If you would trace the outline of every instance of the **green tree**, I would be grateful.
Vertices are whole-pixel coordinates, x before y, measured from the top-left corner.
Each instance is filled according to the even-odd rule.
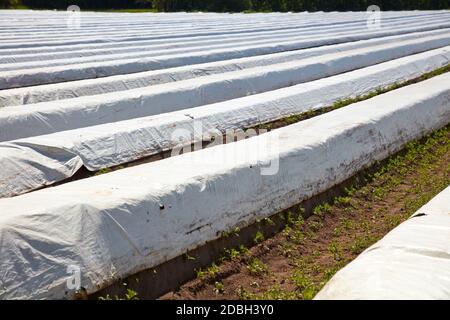
[[[8,8],[16,6],[20,3],[19,2],[18,0],[0,0],[0,8]]]
[[[52,0],[22,0],[23,5],[33,8],[51,8],[64,9],[73,4],[79,5],[82,10],[93,9],[103,9],[148,8],[151,6],[158,11],[195,11],[195,10],[224,12],[230,11],[235,12],[247,10],[260,11],[292,11],[296,12],[301,11],[365,11],[369,5],[374,4],[380,6],[382,10],[409,10],[418,9],[422,10],[441,9],[450,9],[450,0],[337,0],[60,0],[56,1]],[[0,7],[7,7],[17,5],[19,0],[0,0]]]

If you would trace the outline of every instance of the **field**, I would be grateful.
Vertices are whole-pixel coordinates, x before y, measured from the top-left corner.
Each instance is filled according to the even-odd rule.
[[[312,216],[305,219],[299,214],[304,214],[302,206],[294,207],[280,214],[292,217],[274,237],[263,237],[259,242],[255,237],[249,246],[241,246],[225,250],[212,265],[198,270],[196,278],[175,291],[163,296],[164,299],[310,299],[343,267],[397,226],[415,213],[418,209],[450,184],[450,128],[447,127],[424,139],[409,144],[401,154],[397,154],[370,170],[355,177],[341,195],[332,197],[330,201],[323,201],[314,207]],[[271,221],[261,221],[260,232],[264,235],[265,226],[276,218]]]
[[[450,184],[449,138],[450,106],[450,11],[361,12],[275,13],[268,14],[69,12],[0,10],[0,256],[3,284],[0,289],[0,298],[51,299],[110,298],[131,297],[175,299],[312,299],[336,273],[400,224],[400,232],[409,217]],[[349,282],[366,253],[336,275],[336,287]],[[438,222],[442,229],[435,236],[448,237],[448,218]],[[436,264],[435,274],[448,275],[448,263]],[[336,297],[332,281],[320,298]],[[446,285],[429,295],[449,298]],[[447,254],[436,239],[428,249]],[[403,286],[400,280],[386,295]],[[400,245],[408,247],[408,238]]]

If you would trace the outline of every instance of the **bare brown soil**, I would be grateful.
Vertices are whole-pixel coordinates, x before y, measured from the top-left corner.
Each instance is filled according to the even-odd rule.
[[[410,143],[403,153],[393,156],[376,170],[360,180],[354,187],[347,189],[346,196],[336,198],[330,203],[325,203],[316,207],[312,216],[306,219],[302,217],[302,207],[294,208],[288,216],[285,229],[266,241],[260,233],[255,234],[255,245],[249,249],[242,247],[226,251],[223,256],[210,267],[202,270],[197,270],[197,278],[181,286],[178,291],[164,295],[161,299],[311,299],[336,272],[355,258],[359,254],[409,217],[424,204],[450,184],[450,126],[449,126],[418,142]]]

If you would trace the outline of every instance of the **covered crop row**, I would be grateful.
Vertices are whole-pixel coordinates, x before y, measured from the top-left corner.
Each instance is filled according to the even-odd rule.
[[[4,19],[0,20],[1,34],[13,39],[21,36],[29,38],[44,36],[51,40],[64,39],[68,35],[87,36],[94,37],[101,42],[108,42],[114,39],[100,36],[130,34],[138,36],[143,36],[138,31],[138,27],[145,31],[156,31],[158,35],[192,37],[199,36],[192,31],[202,31],[199,35],[203,36],[211,34],[217,36],[219,32],[223,34],[238,32],[258,33],[270,30],[286,30],[292,28],[301,28],[305,30],[330,27],[366,23],[368,14],[364,12],[330,13],[305,13],[289,15],[276,13],[260,15],[226,15],[210,13],[192,13],[188,15],[178,13],[172,14],[146,14],[134,15],[103,13],[82,12],[82,28],[74,30],[67,27],[67,19],[72,13],[60,13],[45,11],[0,11]],[[426,19],[445,15],[446,11],[410,12],[385,12],[383,20],[389,22]],[[27,47],[32,45],[23,43],[22,47]],[[130,41],[141,41],[141,37]]]
[[[227,29],[221,34],[205,35],[192,30],[184,34],[185,30],[180,27],[181,21],[173,22],[176,26],[176,31],[161,37],[154,34],[154,30],[145,30],[150,25],[155,25],[157,31],[161,32],[161,26],[158,26],[159,14],[157,19],[149,17],[137,25],[137,32],[130,38],[125,40],[110,38],[106,35],[98,36],[101,32],[96,29],[90,30],[83,19],[83,28],[73,30],[64,25],[48,27],[48,32],[51,36],[51,40],[55,40],[61,34],[68,35],[68,43],[47,43],[41,37],[36,43],[31,42],[29,26],[37,24],[35,19],[24,26],[12,29],[4,26],[0,31],[4,31],[3,37],[9,37],[12,31],[14,35],[24,35],[28,37],[15,40],[17,46],[11,45],[10,41],[1,44],[0,55],[14,59],[20,55],[35,54],[62,53],[70,51],[74,51],[81,56],[90,50],[101,49],[119,50],[148,44],[161,45],[181,45],[185,43],[199,43],[206,44],[211,41],[215,42],[220,41],[230,42],[234,39],[249,38],[261,39],[278,34],[297,32],[297,35],[318,35],[331,34],[339,30],[360,30],[366,22],[367,17],[353,15],[353,20],[345,19],[345,14],[341,13],[335,16],[340,18],[338,23],[331,13],[326,15],[326,23],[322,20],[308,22],[309,15],[295,15],[295,22],[289,22],[283,15],[283,24],[279,23],[279,16],[277,23],[272,23],[273,27],[266,29],[251,18],[246,17],[245,22],[239,21],[239,27],[249,23],[253,26],[253,30],[244,29],[238,32]],[[429,21],[445,18],[446,14],[442,13],[433,13],[409,15],[403,14],[396,18],[385,17],[383,21],[391,27],[396,27],[407,24],[417,24],[417,19],[425,19]],[[80,41],[80,36],[83,32],[93,36],[97,36],[97,40],[92,43]],[[130,29],[129,25],[122,26],[117,20],[114,25],[120,35]],[[39,35],[39,30],[35,25],[32,30],[34,35]],[[213,28],[210,26],[201,26],[201,30]],[[198,23],[194,20],[189,20],[190,25]],[[223,17],[213,15],[210,19]],[[78,44],[73,44],[75,35]],[[111,26],[107,25],[107,30],[111,32]],[[106,18],[100,18],[102,22]],[[218,25],[216,20],[214,27]],[[17,24],[16,20],[13,25]]]
[[[119,171],[12,198],[0,200],[1,269],[4,275],[0,293],[0,298],[69,298],[73,292],[67,290],[67,266],[77,266],[81,269],[82,285],[89,294],[123,277],[159,264],[218,237],[221,233],[237,227],[249,224],[319,193],[345,180],[360,170],[398,150],[406,143],[450,122],[450,75],[447,74],[382,95],[260,136]],[[275,167],[280,170],[268,174]]]
[[[396,45],[400,42],[411,40],[420,40],[431,36],[450,35],[450,28],[425,32],[420,32],[404,35],[387,37],[319,47],[307,49],[290,51],[253,57],[228,60],[216,62],[185,66],[161,70],[142,72],[125,75],[121,75],[92,79],[46,85],[5,90],[0,91],[0,106],[11,106],[28,104],[86,96],[122,91],[166,83],[197,78],[205,76],[259,67],[268,68],[272,65],[314,57],[318,57],[327,54],[343,52],[352,52],[349,50],[376,48],[380,45]]]
[[[122,164],[172,149],[180,144],[184,145],[207,139],[207,135],[219,133],[223,134],[230,129],[243,129],[278,119],[281,117],[299,113],[329,105],[338,100],[371,92],[376,89],[417,77],[422,74],[437,69],[450,63],[450,46],[406,57],[327,78],[273,91],[176,112],[71,130],[13,141],[0,143],[0,165],[3,169],[3,178],[0,182],[0,197],[17,195],[73,176],[76,171],[83,166],[93,171]]]
[[[240,42],[258,43],[279,37],[277,41],[287,38],[309,37],[313,36],[317,37],[329,34],[336,34],[360,31],[366,29],[366,21],[357,21],[345,24],[301,27],[296,24],[289,28],[289,23],[285,23],[279,28],[271,30],[264,30],[258,29],[254,32],[243,31],[238,33],[229,32],[221,35],[205,36],[197,36],[180,37],[179,33],[175,34],[175,38],[170,37],[160,38],[154,36],[154,30],[148,30],[140,26],[136,28],[135,34],[131,34],[132,38],[128,41],[121,39],[115,39],[114,44],[108,43],[93,44],[83,43],[83,51],[79,50],[81,45],[68,45],[55,46],[51,52],[42,51],[38,51],[31,45],[36,41],[41,46],[45,45],[46,38],[35,32],[32,36],[25,34],[26,37],[5,35],[0,48],[9,48],[9,53],[4,49],[0,51],[11,63],[26,60],[31,57],[26,54],[35,54],[36,61],[46,59],[51,60],[52,57],[64,57],[69,58],[90,56],[92,49],[100,53],[107,48],[106,53],[110,55],[123,52],[133,53],[131,48],[145,48],[149,51],[165,48],[202,47],[209,45],[213,48],[218,44],[236,44]],[[441,21],[446,15],[435,17],[425,17],[420,21],[415,17],[398,21],[386,21],[386,26],[392,28],[398,28],[407,26],[424,25],[424,22],[435,23]],[[93,34],[88,32],[88,38],[102,36],[103,40],[109,33],[102,34],[97,32]],[[126,32],[114,31],[122,36],[131,29],[127,27]],[[54,29],[48,37],[54,41]],[[65,38],[71,40],[75,34],[68,34]],[[148,36],[144,37],[146,31],[150,31],[153,38]],[[80,34],[76,34],[78,42],[81,38]]]
[[[231,229],[248,225],[336,186],[362,169],[401,149],[406,143],[450,122],[450,73],[421,82],[266,133],[239,141],[149,162],[145,158],[195,143],[199,145],[218,134],[217,143],[231,129],[237,131],[329,106],[338,101],[411,80],[450,64],[450,15],[449,11],[383,12],[379,26],[370,26],[371,12],[272,14],[120,14],[83,12],[78,16],[66,12],[0,11],[0,298],[72,298],[76,292],[67,286],[68,267],[80,268],[82,286],[91,294],[125,277],[158,265],[217,238]],[[133,162],[136,166],[85,179],[73,177],[82,166],[93,171]],[[60,184],[50,188],[42,188],[56,182]]]
[[[119,54],[105,55],[99,55],[77,58],[24,62],[0,67],[0,89],[4,89],[74,80],[89,79],[120,74],[124,74],[196,64],[247,57],[306,48],[382,37],[449,28],[448,13],[443,13],[435,17],[418,19],[414,21],[393,23],[387,22],[385,28],[378,30],[368,30],[365,22],[346,31],[332,30],[326,30],[321,33],[306,35],[299,32],[299,35],[284,38],[260,40],[239,45],[235,44],[228,48],[226,44],[218,44],[216,49],[212,46],[204,46],[190,52],[178,52],[176,48],[174,53],[161,51],[153,53],[144,51],[136,53],[132,52]],[[32,47],[33,41],[21,39],[16,42],[5,41],[0,47],[6,50],[22,47]],[[57,43],[37,41],[37,44],[44,47],[48,45],[57,46]],[[166,39],[169,35],[163,35]],[[58,46],[66,43],[62,42]],[[135,37],[131,38],[136,41]]]
[[[112,93],[28,105],[24,108],[18,107],[6,107],[0,114],[0,141],[5,141],[119,121],[181,110],[281,88],[334,75],[412,54],[450,45],[450,34],[444,34],[390,44],[352,50],[272,65],[267,67],[255,68],[202,77],[192,81],[179,81],[151,87],[128,90],[119,95]]]
[[[340,299],[375,300],[379,299],[450,300],[450,251],[449,247],[450,233],[450,207],[450,186],[420,209],[407,221],[402,224],[387,235],[380,241],[365,251],[355,260],[335,275],[322,291],[315,297],[319,300]],[[395,260],[391,258],[395,255]]]

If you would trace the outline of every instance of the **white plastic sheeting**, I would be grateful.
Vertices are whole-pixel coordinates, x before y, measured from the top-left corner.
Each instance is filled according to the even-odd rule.
[[[104,61],[89,62],[89,58],[73,59],[72,64],[58,65],[62,61],[56,59],[54,63],[47,61],[49,66],[45,66],[45,62],[41,67],[32,68],[28,65],[23,65],[22,68],[0,72],[0,89],[12,88],[73,80],[89,79],[120,74],[125,74],[195,64],[260,55],[325,45],[341,43],[374,38],[447,28],[449,28],[448,13],[444,12],[432,18],[417,19],[413,22],[407,23],[403,26],[397,26],[386,23],[386,27],[379,30],[367,30],[367,25],[363,22],[359,28],[351,28],[347,31],[334,33],[326,32],[322,35],[300,36],[298,40],[284,40],[278,41],[274,40],[259,44],[251,44],[233,48],[215,49],[207,49],[196,52],[160,55],[153,57],[144,57],[137,58],[116,56],[116,60],[112,60],[106,55],[100,60]],[[21,39],[10,44],[6,41],[2,48],[13,48],[22,46],[30,46],[31,42]],[[38,44],[45,45],[41,40]],[[37,66],[42,62],[36,62]]]
[[[392,44],[356,49],[346,52],[333,53],[301,60],[262,67],[202,77],[192,81],[188,80],[148,87],[129,90],[123,92],[119,95],[112,93],[70,99],[63,101],[54,101],[29,105],[25,108],[15,107],[5,107],[0,114],[0,142],[61,131],[147,116],[185,109],[276,89],[333,75],[389,60],[424,51],[450,45],[450,36],[446,34],[423,38],[419,40],[415,39]]]
[[[152,44],[147,46],[137,47],[119,52],[112,50],[106,52],[98,51],[92,55],[86,56],[82,53],[74,53],[73,57],[66,53],[58,55],[54,54],[46,55],[35,54],[31,57],[9,56],[3,59],[3,64],[0,64],[0,72],[12,70],[23,70],[43,67],[64,66],[74,64],[98,62],[128,59],[143,58],[167,55],[185,54],[188,49],[191,55],[196,52],[217,50],[222,49],[232,49],[238,51],[242,48],[247,48],[250,46],[271,44],[275,41],[282,43],[285,42],[293,43],[295,41],[304,40],[308,38],[315,39],[331,32],[335,35],[346,33],[354,33],[359,30],[368,28],[364,23],[359,26],[345,26],[345,28],[337,26],[333,26],[326,30],[321,30],[319,35],[317,32],[305,32],[305,29],[301,30],[283,30],[283,32],[275,32],[267,35],[259,39],[256,37],[249,37],[245,42],[245,37],[241,36],[240,40],[230,39],[223,39],[218,43],[211,42],[190,44],[182,41],[176,44],[171,43],[158,45]],[[409,29],[415,25],[423,25],[427,22],[431,23],[436,22],[435,17],[433,20],[417,21],[410,21],[408,25]],[[395,24],[390,24],[389,28],[398,28],[399,26]],[[450,13],[446,18],[450,18]]]
[[[68,14],[57,14],[60,26],[41,26],[38,18],[19,24],[20,17],[16,15],[13,22],[6,26],[2,26],[0,33],[5,40],[1,47],[16,48],[15,54],[31,49],[35,46],[76,47],[75,43],[81,43],[85,45],[93,45],[97,47],[108,47],[112,41],[125,46],[148,39],[158,39],[169,43],[171,39],[181,39],[202,41],[211,37],[218,38],[222,36],[226,38],[235,35],[260,35],[266,33],[296,30],[302,34],[326,32],[330,30],[341,30],[350,28],[359,29],[366,27],[367,19],[371,14],[360,12],[350,13],[326,13],[282,15],[278,14],[271,15],[203,15],[202,19],[196,19],[195,14],[179,15],[169,21],[163,21],[166,17],[160,14],[154,15],[150,14],[142,15],[135,21],[131,23],[126,15],[120,14],[113,20],[100,17],[103,27],[87,25],[86,17],[87,13],[83,13],[83,28],[71,29],[66,26]],[[429,22],[448,17],[448,12],[442,11],[440,12],[421,12],[411,13],[403,12],[399,13],[389,12],[384,13],[383,22],[386,26],[394,28],[403,25],[424,21]],[[2,12],[2,17],[8,20],[8,15]],[[48,21],[49,17],[42,17],[43,21]],[[114,23],[115,28],[111,28],[110,23]],[[32,12],[33,15],[38,16],[38,12]],[[282,17],[284,23],[279,23]],[[42,51],[35,51],[35,53],[42,53]],[[16,28],[8,28],[12,25]],[[53,51],[46,47],[48,51]]]
[[[154,14],[150,13],[130,16],[126,14],[104,14],[83,12],[82,22],[83,28],[75,29],[67,27],[67,18],[71,13],[32,12],[28,15],[22,15],[18,12],[0,11],[4,22],[1,26],[2,36],[21,47],[32,47],[32,43],[24,43],[17,40],[52,41],[52,45],[64,45],[75,42],[82,42],[86,44],[90,42],[103,44],[121,39],[126,35],[129,42],[142,41],[142,37],[167,39],[184,37],[188,38],[199,37],[203,38],[212,35],[216,37],[222,34],[246,33],[255,34],[271,30],[287,30],[299,28],[303,31],[308,30],[320,30],[332,27],[352,26],[365,25],[369,14],[364,12],[330,13],[317,12],[313,13],[282,14],[276,13],[272,14],[246,15],[238,14],[230,15],[205,13],[175,14]],[[384,12],[383,23],[407,23],[445,16],[447,11],[405,12]],[[284,23],[279,23],[282,17]]]
[[[264,66],[307,58],[361,48],[367,48],[381,44],[385,45],[407,40],[419,39],[429,36],[435,35],[450,34],[448,29],[417,33],[359,41],[335,45],[323,46],[314,48],[277,53],[260,56],[228,60],[161,70],[135,73],[127,75],[119,75],[101,78],[75,81],[6,90],[0,90],[0,107],[20,105],[92,95],[129,90],[154,85],[171,82],[196,78],[204,76]]]
[[[33,189],[71,176],[83,165],[92,170],[138,159],[173,147],[170,137],[174,126],[192,133],[195,120],[199,120],[206,131],[242,128],[330,104],[336,100],[417,76],[449,63],[449,12],[383,12],[380,30],[367,28],[368,13],[232,14],[125,14],[81,13],[81,28],[68,26],[68,13],[0,10],[0,107],[0,168],[0,195],[11,195]],[[237,226],[247,225],[338,184],[361,169],[399,149],[407,142],[450,122],[449,74],[403,89],[253,138],[46,189],[12,198],[0,199],[0,298],[70,298],[74,294],[65,281],[71,279],[73,267],[80,268],[83,288],[92,293],[123,277],[157,265],[218,237],[221,233]],[[270,175],[269,163],[279,170]],[[195,139],[203,136],[195,131]]]
[[[168,43],[166,39],[150,40],[143,40],[136,43],[120,42],[113,47],[100,48],[87,45],[82,48],[74,47],[71,51],[41,52],[30,50],[23,52],[17,52],[13,55],[8,54],[3,56],[0,50],[0,64],[8,63],[12,65],[0,66],[2,70],[11,70],[23,68],[24,63],[29,63],[27,67],[38,67],[41,63],[33,64],[39,61],[48,61],[44,66],[70,64],[77,61],[88,62],[93,62],[93,59],[86,60],[81,57],[92,57],[97,61],[103,61],[99,56],[106,57],[111,60],[123,57],[122,54],[128,54],[127,57],[150,56],[165,54],[185,53],[188,48],[192,52],[215,48],[238,47],[244,44],[249,44],[266,43],[271,41],[292,40],[298,38],[301,34],[303,38],[306,36],[317,35],[317,31],[305,31],[305,28],[288,29],[264,32],[260,32],[256,34],[242,34],[220,35],[206,38],[180,39]],[[321,33],[343,31],[343,27],[336,26],[332,26],[327,29],[320,30]],[[350,30],[355,31],[356,26],[349,24],[344,27],[347,32]],[[75,58],[79,60],[71,60]]]
[[[68,28],[65,20],[67,16],[55,15],[60,18],[59,25],[39,25],[39,19],[31,19],[27,21],[17,15],[12,24],[9,20],[7,26],[2,26],[0,33],[3,38],[13,38],[16,42],[16,46],[2,42],[0,49],[0,56],[6,59],[10,58],[17,59],[7,61],[29,61],[25,59],[36,56],[36,60],[41,60],[42,55],[53,53],[61,57],[71,57],[60,55],[65,53],[80,56],[91,55],[92,51],[104,49],[121,50],[133,47],[141,47],[146,44],[177,46],[182,47],[196,42],[203,44],[213,43],[217,41],[227,42],[244,39],[251,36],[255,39],[261,39],[265,36],[295,31],[299,34],[307,35],[325,33],[338,30],[359,28],[367,23],[368,13],[326,13],[283,15],[255,15],[249,16],[235,15],[231,16],[223,15],[205,15],[200,19],[193,14],[185,15],[179,15],[177,19],[165,20],[163,15],[142,15],[138,17],[133,16],[133,24],[127,19],[127,15],[118,15],[113,23],[115,27],[123,27],[111,30],[111,26],[107,25],[113,20],[100,15],[99,20],[104,26],[93,26],[87,23],[85,13],[83,13],[82,28],[75,30]],[[396,28],[401,25],[410,24],[438,17],[445,18],[447,12],[429,12],[397,13],[389,12],[383,14],[383,24],[392,28]],[[132,29],[139,31],[128,39],[122,40],[112,35],[122,35]],[[7,21],[9,14],[2,13],[2,17]],[[45,14],[42,21],[49,21],[49,16]],[[170,28],[176,28],[176,33],[170,32]],[[30,44],[30,39],[39,40]],[[63,42],[54,38],[65,38]],[[56,42],[47,43],[49,39]],[[279,23],[281,17],[284,23]],[[32,15],[39,15],[34,11]],[[89,39],[82,39],[87,35]],[[224,24],[229,27],[223,28]]]
[[[238,226],[243,226],[300,202],[343,181],[363,168],[397,151],[406,143],[450,122],[450,75],[443,75],[418,84],[406,87],[260,136],[175,157],[15,197],[0,200],[0,283],[0,298],[70,298],[73,293],[66,286],[72,275],[68,273],[68,266],[76,266],[81,272],[81,284],[90,294],[121,278],[154,266],[217,238],[222,232]],[[270,175],[268,167],[277,163],[279,170]]]
[[[400,299],[429,300],[450,300],[450,186],[422,208],[408,220],[392,231],[380,241],[365,251],[356,259],[343,269],[339,271],[315,298],[319,300],[340,299],[370,299],[383,300]]]
[[[0,143],[0,165],[2,172],[0,182],[0,197],[13,196],[63,180],[71,176],[82,166],[95,170],[122,164],[171,149],[180,143],[189,144],[193,141],[201,141],[204,135],[213,132],[224,132],[229,129],[242,129],[290,115],[330,105],[337,100],[367,93],[381,87],[407,80],[450,63],[450,47],[445,47],[331,77],[295,86],[187,110],[78,129],[2,143]],[[180,139],[181,132],[184,140]]]

